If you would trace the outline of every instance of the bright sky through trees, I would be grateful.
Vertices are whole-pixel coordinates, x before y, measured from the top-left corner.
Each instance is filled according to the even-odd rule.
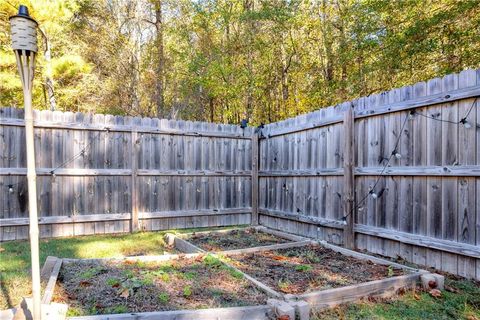
[[[34,108],[164,117],[236,123],[248,117],[251,124],[268,123],[350,99],[409,84],[469,68],[478,68],[480,64],[480,0],[408,0],[402,1],[368,0],[361,1],[345,0],[136,0],[32,0],[21,2],[29,6],[30,12],[39,23],[46,37],[41,37],[34,97]],[[0,5],[0,106],[21,106],[21,85],[16,72],[15,59],[10,47],[8,16],[15,13],[20,2],[16,0],[1,0]]]

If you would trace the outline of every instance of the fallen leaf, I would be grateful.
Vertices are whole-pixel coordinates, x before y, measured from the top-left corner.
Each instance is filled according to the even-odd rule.
[[[413,293],[415,294],[413,295],[416,300],[420,300],[421,299],[420,295],[417,294],[417,293]]]
[[[112,285],[112,288],[116,288],[120,287],[120,283],[116,283]]]
[[[6,250],[2,247],[0,247],[0,252],[2,252]]]
[[[124,289],[121,293],[120,296],[126,299],[129,297],[129,291],[128,289]]]
[[[433,289],[429,291],[429,294],[434,297],[437,298],[441,297],[442,295],[440,290],[436,289]]]
[[[88,281],[84,280],[83,280],[81,281],[80,282],[80,286],[83,287],[87,287],[92,285],[92,283]]]
[[[467,315],[467,320],[480,320],[480,318],[479,318],[474,315],[469,315],[468,317]]]
[[[287,260],[288,258],[283,256],[279,256],[277,255],[272,257],[274,258],[272,259],[277,260]]]
[[[291,317],[287,315],[283,315],[278,317],[277,316],[277,320],[292,320],[289,318]]]

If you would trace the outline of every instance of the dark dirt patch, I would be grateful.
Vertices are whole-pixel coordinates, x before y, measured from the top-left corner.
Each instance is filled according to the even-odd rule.
[[[274,289],[284,293],[299,294],[319,290],[341,287],[403,274],[403,270],[375,264],[371,262],[357,259],[343,255],[332,250],[321,246],[307,246],[302,247],[234,256],[230,257],[234,265],[246,273],[261,281]]]
[[[54,301],[68,303],[71,307],[70,316],[81,315],[158,311],[242,306],[264,304],[267,298],[265,294],[252,285],[237,272],[221,263],[218,259],[210,256],[195,258],[183,258],[167,262],[155,263],[136,263],[116,262],[112,261],[99,263],[83,262],[65,264],[61,270]]]
[[[247,229],[243,230],[234,230],[224,233],[210,233],[195,234],[190,237],[188,241],[205,250],[213,252],[220,251],[241,249],[253,247],[263,246],[289,242],[290,241],[255,229]]]

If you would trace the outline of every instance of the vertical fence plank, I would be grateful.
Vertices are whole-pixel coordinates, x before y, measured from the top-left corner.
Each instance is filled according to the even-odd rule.
[[[252,211],[251,224],[254,225],[258,225],[259,223],[258,205],[259,189],[258,165],[259,163],[259,146],[258,133],[255,133],[252,137],[251,141],[252,151],[252,162],[251,191],[252,189],[251,196]]]
[[[356,219],[356,214],[354,204],[354,188],[355,184],[354,177],[354,152],[355,148],[354,137],[354,118],[353,109],[349,108],[345,113],[344,118],[344,192],[343,190],[344,205],[343,216],[346,217],[346,224],[344,230],[344,243],[347,248],[351,249],[355,249],[355,239],[354,226]]]

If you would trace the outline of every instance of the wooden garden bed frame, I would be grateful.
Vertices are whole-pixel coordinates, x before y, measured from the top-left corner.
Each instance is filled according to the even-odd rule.
[[[310,244],[316,244],[348,256],[363,260],[367,260],[377,264],[392,266],[404,270],[405,275],[361,283],[344,287],[324,290],[319,290],[307,293],[294,295],[281,293],[233,266],[227,260],[222,262],[241,273],[250,282],[263,291],[271,298],[266,305],[192,310],[182,310],[100,315],[73,317],[67,318],[73,320],[98,320],[102,319],[121,320],[149,320],[154,319],[165,320],[194,319],[206,320],[223,318],[232,320],[267,319],[272,315],[287,314],[296,314],[302,320],[309,319],[309,311],[311,307],[318,309],[327,308],[343,303],[355,301],[367,296],[377,296],[384,297],[393,295],[401,288],[410,288],[415,286],[420,282],[422,275],[429,275],[428,271],[413,268],[383,259],[354,251],[330,244],[324,241],[316,241],[263,227],[252,227],[256,229],[291,241],[286,243],[216,252],[207,252],[185,240],[194,233],[176,234],[166,234],[167,242],[183,253],[154,256],[137,256],[121,258],[81,259],[62,259],[54,257],[48,257],[42,270],[42,278],[48,281],[42,301],[43,305],[49,309],[55,310],[63,305],[51,303],[54,292],[56,282],[62,265],[77,262],[126,261],[159,262],[187,258],[194,258],[208,254],[219,258],[243,254],[306,246]],[[198,232],[194,234],[226,233],[232,230],[245,230],[246,228]],[[12,319],[16,310],[11,309],[0,312],[0,314],[7,319]]]
[[[341,254],[362,260],[370,261],[377,264],[395,267],[401,269],[406,273],[405,275],[365,282],[357,284],[333,289],[319,290],[307,293],[295,295],[289,294],[284,294],[276,291],[260,281],[229,264],[233,268],[242,273],[244,277],[251,281],[268,294],[273,297],[289,301],[305,301],[312,307],[320,309],[334,306],[343,303],[356,301],[366,296],[386,297],[394,294],[401,288],[411,288],[416,286],[420,281],[422,275],[430,273],[425,270],[410,267],[384,259],[372,256],[327,243],[326,241],[316,241],[279,231],[270,229],[262,226],[263,227],[255,227],[257,230],[272,234],[282,238],[292,240],[293,242],[272,245],[216,252],[210,252],[209,254],[220,256],[238,255],[242,254],[298,247],[304,246],[310,244],[316,244],[332,250]],[[193,234],[183,234],[179,235],[167,234],[167,240],[179,250],[184,252],[195,253],[206,253],[206,251],[188,242],[185,238]],[[213,231],[211,233],[227,232],[231,230]],[[207,231],[202,233],[210,233]]]

